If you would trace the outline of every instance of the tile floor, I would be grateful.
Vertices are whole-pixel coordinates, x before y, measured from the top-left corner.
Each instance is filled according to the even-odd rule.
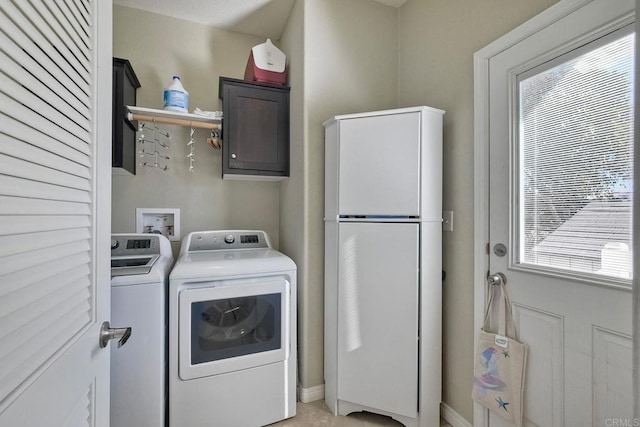
[[[347,416],[334,416],[328,409],[323,400],[320,400],[305,404],[297,402],[297,415],[289,419],[270,425],[270,427],[402,427],[402,424],[390,418],[369,413],[354,413]],[[452,427],[442,419],[440,425],[442,427]]]

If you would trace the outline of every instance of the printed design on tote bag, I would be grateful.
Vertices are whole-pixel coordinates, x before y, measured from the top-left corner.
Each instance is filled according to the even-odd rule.
[[[504,409],[506,411],[508,411],[506,407],[508,404],[509,406],[509,402],[505,402],[503,401],[501,396],[497,398],[499,399],[495,399],[499,406],[500,407]]]
[[[501,391],[505,389],[506,384],[501,379],[499,375],[497,361],[501,355],[494,347],[487,347],[480,355],[480,362],[481,370],[480,375],[474,377],[474,384],[480,388],[484,393],[488,390]]]

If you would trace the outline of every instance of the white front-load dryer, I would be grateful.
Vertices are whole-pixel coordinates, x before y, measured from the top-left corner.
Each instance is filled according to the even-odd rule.
[[[226,231],[191,232],[183,241],[180,255],[170,275],[169,292],[169,418],[171,427],[189,426],[194,427],[207,426],[254,427],[266,425],[295,415],[296,367],[296,266],[290,258],[272,248],[267,234],[262,231]]]

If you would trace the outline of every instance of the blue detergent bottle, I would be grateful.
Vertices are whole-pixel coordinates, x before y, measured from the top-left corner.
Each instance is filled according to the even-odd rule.
[[[183,87],[179,76],[173,76],[172,82],[164,91],[164,109],[184,113],[188,113],[189,94]]]

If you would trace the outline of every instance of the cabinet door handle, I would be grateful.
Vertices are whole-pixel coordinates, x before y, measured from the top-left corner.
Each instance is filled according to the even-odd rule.
[[[232,159],[236,159],[237,157],[235,153],[232,153],[231,156]]]

